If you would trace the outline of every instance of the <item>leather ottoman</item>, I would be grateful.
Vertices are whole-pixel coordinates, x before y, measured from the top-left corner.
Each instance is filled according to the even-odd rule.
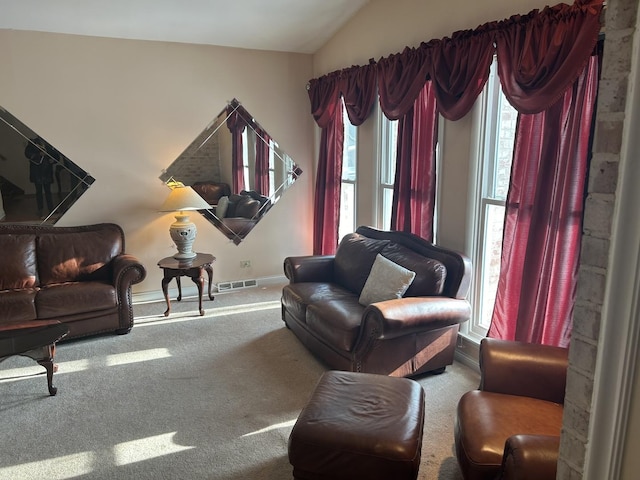
[[[289,460],[293,467],[293,475],[296,480],[345,479],[390,480],[417,479],[420,462],[424,419],[424,390],[415,380],[382,375],[339,371],[327,371],[320,379],[310,399],[301,412],[290,434],[288,448]]]

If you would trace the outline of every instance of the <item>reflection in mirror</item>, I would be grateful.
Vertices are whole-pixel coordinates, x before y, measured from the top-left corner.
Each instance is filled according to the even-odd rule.
[[[227,106],[159,177],[164,182],[178,181],[195,189],[212,208],[200,212],[228,238],[238,245],[299,177],[303,172],[238,101],[234,99]]]
[[[0,222],[6,223],[45,224],[55,224],[62,216],[82,195],[94,181],[91,176],[3,108],[0,107]]]

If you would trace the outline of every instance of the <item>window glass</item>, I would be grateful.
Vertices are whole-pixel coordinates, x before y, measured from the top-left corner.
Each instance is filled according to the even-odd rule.
[[[397,134],[398,124],[397,120],[389,120],[385,115],[380,112],[380,129],[379,136],[380,140],[379,151],[380,151],[379,160],[380,169],[379,176],[379,203],[378,228],[388,231],[391,227],[391,219],[393,195],[393,189],[395,178],[396,157],[397,145]]]
[[[480,130],[478,168],[479,180],[475,198],[473,265],[475,266],[476,280],[472,289],[473,314],[469,333],[484,337],[490,325],[500,272],[501,253],[506,199],[508,191],[517,119],[517,112],[507,101],[502,92],[496,70],[494,61],[489,79],[482,96],[482,126]]]
[[[343,105],[342,110],[344,125],[344,137],[340,205],[340,214],[338,234],[338,242],[347,234],[355,231],[356,227],[356,191],[357,169],[357,128],[351,124],[346,113],[346,110]]]

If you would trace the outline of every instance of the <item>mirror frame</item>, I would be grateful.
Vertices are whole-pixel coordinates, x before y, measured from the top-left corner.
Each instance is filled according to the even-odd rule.
[[[168,185],[172,182],[179,182],[193,188],[211,205],[211,209],[199,211],[207,220],[236,245],[240,244],[293,184],[302,173],[301,169],[235,97],[160,175],[159,179]]]

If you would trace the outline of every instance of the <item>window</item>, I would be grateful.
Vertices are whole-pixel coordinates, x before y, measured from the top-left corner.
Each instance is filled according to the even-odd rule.
[[[242,134],[242,146],[243,174],[244,184],[245,188],[249,188],[248,186],[252,184],[252,180],[249,178],[250,174],[249,155],[255,156],[255,152],[249,152],[249,143],[251,142],[252,146],[255,142],[255,138],[250,140],[248,130],[250,129],[244,128]]]
[[[357,128],[350,123],[344,105],[342,109],[344,124],[344,135],[343,156],[340,201],[340,214],[338,234],[338,242],[347,234],[355,231],[356,227],[356,189],[357,167]]]
[[[485,336],[489,327],[493,310],[500,271],[501,254],[506,197],[508,191],[517,119],[517,112],[507,101],[502,92],[494,61],[489,78],[481,99],[480,127],[478,137],[478,146],[479,158],[475,159],[478,166],[476,181],[473,234],[473,263],[476,275],[472,291],[473,317],[468,332],[472,335]]]
[[[268,158],[269,180],[269,192],[275,192],[276,190],[275,178],[276,178],[275,156],[275,152],[279,147],[277,143],[273,139],[269,138],[269,153]]]
[[[379,117],[380,121],[379,130],[379,182],[378,213],[377,217],[378,223],[378,228],[385,230],[389,230],[391,226],[391,221],[393,194],[395,175],[397,144],[397,136],[398,124],[397,120],[389,120],[379,109]]]

